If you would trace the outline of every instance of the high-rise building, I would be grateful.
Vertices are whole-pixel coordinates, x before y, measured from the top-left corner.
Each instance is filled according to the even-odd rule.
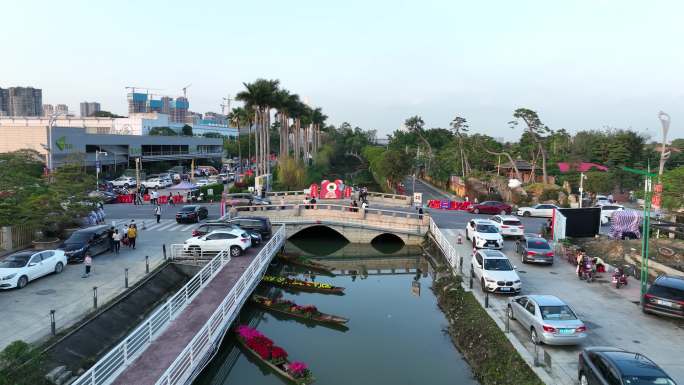
[[[173,100],[172,98],[167,96],[163,96],[160,100],[161,100],[161,113],[168,114],[170,114],[170,109],[171,101]]]
[[[170,102],[170,117],[171,122],[178,123],[187,123],[189,105],[187,98],[183,97],[179,97],[174,100]]]
[[[128,98],[128,114],[137,113],[141,113],[148,112],[148,106],[147,102],[148,96],[146,93],[137,93],[133,92],[128,94],[127,98]]]
[[[54,106],[51,104],[43,104],[43,116],[50,116],[54,114]]]
[[[64,104],[57,104],[55,107],[55,113],[63,115],[68,115],[68,106]]]
[[[31,87],[11,87],[7,89],[0,89],[0,115],[11,116],[42,116],[42,90]]]
[[[96,102],[81,102],[80,105],[80,116],[83,117],[88,117],[93,115],[101,110],[101,106],[100,103]]]

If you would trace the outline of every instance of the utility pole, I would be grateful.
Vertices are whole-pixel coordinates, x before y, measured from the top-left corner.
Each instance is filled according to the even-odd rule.
[[[96,190],[94,191],[99,191],[99,174],[101,166],[100,167],[99,157],[98,159],[99,154],[103,154],[104,156],[108,156],[108,153],[104,151],[96,150],[95,155],[96,178]]]
[[[584,173],[580,173],[580,177],[579,196],[579,208],[582,208],[583,194],[583,181],[586,177]]]

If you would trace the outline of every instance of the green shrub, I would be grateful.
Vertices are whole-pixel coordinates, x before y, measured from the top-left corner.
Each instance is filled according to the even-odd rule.
[[[44,360],[37,349],[33,349],[30,345],[22,341],[14,341],[7,346],[0,354],[0,385],[38,385],[46,383],[43,377],[44,369]]]
[[[224,188],[223,184],[219,183],[214,183],[216,184],[210,184],[205,186],[201,186],[199,189],[200,193],[204,194],[205,197],[208,196],[208,190],[212,188],[213,196],[220,196],[224,189]]]

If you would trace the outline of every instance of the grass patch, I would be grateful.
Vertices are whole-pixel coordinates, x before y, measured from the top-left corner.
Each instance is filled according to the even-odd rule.
[[[540,385],[544,384],[522,358],[503,333],[482,307],[473,295],[462,288],[460,278],[449,275],[440,278],[433,283],[433,290],[438,299],[438,304],[450,322],[447,331],[453,342],[462,353],[470,365],[477,380],[483,385]]]

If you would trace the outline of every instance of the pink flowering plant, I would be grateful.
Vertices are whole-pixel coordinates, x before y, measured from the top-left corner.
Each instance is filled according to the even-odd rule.
[[[305,363],[296,361],[291,363],[287,366],[287,368],[288,372],[295,378],[304,378],[309,376],[309,371],[308,367]]]

